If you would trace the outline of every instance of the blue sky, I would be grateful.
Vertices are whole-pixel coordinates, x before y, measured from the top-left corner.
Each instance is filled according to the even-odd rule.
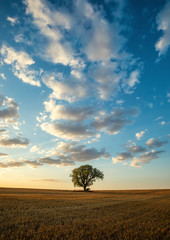
[[[93,189],[131,189],[154,188],[170,188],[169,172],[170,166],[169,160],[170,152],[169,148],[170,126],[169,114],[170,100],[169,78],[170,74],[170,1],[155,0],[135,1],[125,0],[81,1],[23,0],[18,1],[2,0],[0,4],[0,125],[0,187],[23,187],[73,189],[69,175],[74,168],[84,164],[89,164],[103,171],[105,176],[104,181],[95,183]]]

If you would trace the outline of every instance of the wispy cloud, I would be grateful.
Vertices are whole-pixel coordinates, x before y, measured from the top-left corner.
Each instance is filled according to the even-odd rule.
[[[170,104],[170,93],[167,93],[167,99]]]
[[[1,137],[0,138],[0,146],[4,147],[15,148],[26,148],[29,144],[29,140],[25,138],[8,138],[3,136]]]
[[[122,145],[125,146],[126,150],[127,151],[115,154],[118,156],[112,158],[112,160],[114,164],[119,162],[122,163],[130,163],[130,166],[133,167],[142,167],[142,164],[146,164],[150,162],[155,159],[159,158],[159,154],[166,152],[163,150],[158,151],[154,150],[148,151],[148,149],[146,147],[137,145],[134,143],[130,145],[129,146],[129,141],[128,144]],[[166,144],[167,144],[168,140],[162,141],[159,140],[160,138],[155,139],[151,138],[146,142],[146,144],[149,148],[156,147],[160,147]]]
[[[137,157],[133,158],[133,160],[130,165],[130,166],[135,167],[141,167],[141,164],[147,164],[153,160],[159,158],[159,154],[166,152],[164,151],[157,151],[153,150],[150,152],[146,152],[143,154],[139,155],[139,157],[135,158]]]
[[[60,182],[64,182],[64,180],[58,179],[53,179],[50,178],[46,179],[34,179],[30,181],[37,182],[55,182],[53,183],[57,182],[55,183]]]
[[[16,17],[12,17],[9,16],[7,17],[7,21],[9,21],[13,27],[17,22],[18,24],[18,19]]]
[[[74,107],[71,105],[56,105],[54,100],[52,100],[44,102],[45,108],[46,111],[50,113],[50,117],[52,121],[61,119],[63,120],[78,121],[82,121],[86,120],[90,117],[93,117],[96,112],[97,111],[93,108],[95,107],[89,106]]]
[[[35,152],[39,151],[40,147],[39,145],[34,145],[36,146],[31,147],[30,152]]]
[[[124,152],[120,153],[117,153],[117,157],[113,157],[112,159],[113,163],[123,162],[127,160],[132,159],[133,155],[132,153],[128,152]]]
[[[160,31],[161,30],[163,34],[162,35],[159,39],[155,45],[156,50],[159,52],[159,56],[160,56],[166,53],[170,45],[170,17],[169,19],[170,11],[170,1],[167,1],[164,7],[160,12],[157,17],[157,22],[158,28],[156,28]]]
[[[9,155],[5,153],[0,153],[0,157],[5,157]]]
[[[146,141],[146,145],[150,148],[157,147],[161,147],[169,142],[168,141],[167,139],[166,139],[162,141],[161,142],[160,137],[159,137],[156,139],[152,138],[148,139],[147,143]]]
[[[120,130],[128,124],[132,124],[132,120],[129,120],[129,117],[135,116],[139,111],[138,109],[132,108],[132,109],[128,111],[122,108],[118,109],[117,109],[109,114],[102,116],[96,117],[94,121],[91,124],[91,126],[98,130],[107,132],[109,134],[114,134],[112,135],[118,134]]]
[[[66,160],[57,159],[49,157],[42,157],[41,159],[40,157],[40,162],[44,164],[59,166],[72,166],[76,164],[72,161]]]
[[[41,81],[37,80],[37,75],[38,75],[35,70],[31,70],[28,68],[36,62],[24,51],[18,51],[14,50],[14,48],[6,46],[8,45],[3,44],[0,50],[0,52],[4,59],[4,62],[7,64],[12,64],[13,68],[13,72],[15,76],[22,80],[22,81],[31,85],[40,87],[40,82]]]

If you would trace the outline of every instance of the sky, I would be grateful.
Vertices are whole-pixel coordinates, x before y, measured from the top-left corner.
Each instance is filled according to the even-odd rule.
[[[83,0],[0,0],[0,187],[18,187],[60,189],[74,189],[70,176],[73,169],[85,164],[91,165],[104,172],[104,180],[95,183],[91,189],[137,189],[170,188],[170,150],[169,146],[170,134],[170,1],[162,0]]]

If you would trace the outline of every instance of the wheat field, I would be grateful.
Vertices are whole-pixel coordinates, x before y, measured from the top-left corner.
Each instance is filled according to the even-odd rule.
[[[65,239],[69,240],[76,239],[80,240],[83,239],[87,240],[94,239],[98,240],[109,239],[145,240],[149,239],[160,240],[166,240],[170,239],[170,190],[140,190],[118,191],[96,191],[88,192],[72,191],[50,190],[24,189],[0,188],[0,240],[42,240],[51,239],[60,240]]]

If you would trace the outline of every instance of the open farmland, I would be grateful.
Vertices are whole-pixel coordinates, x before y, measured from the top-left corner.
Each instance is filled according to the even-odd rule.
[[[26,189],[18,189],[0,188],[0,239],[5,240],[12,239],[19,240],[36,239],[34,240],[53,239],[128,239],[156,239],[154,240],[170,239],[170,190],[164,190],[112,191],[77,192],[69,191],[46,190]]]

